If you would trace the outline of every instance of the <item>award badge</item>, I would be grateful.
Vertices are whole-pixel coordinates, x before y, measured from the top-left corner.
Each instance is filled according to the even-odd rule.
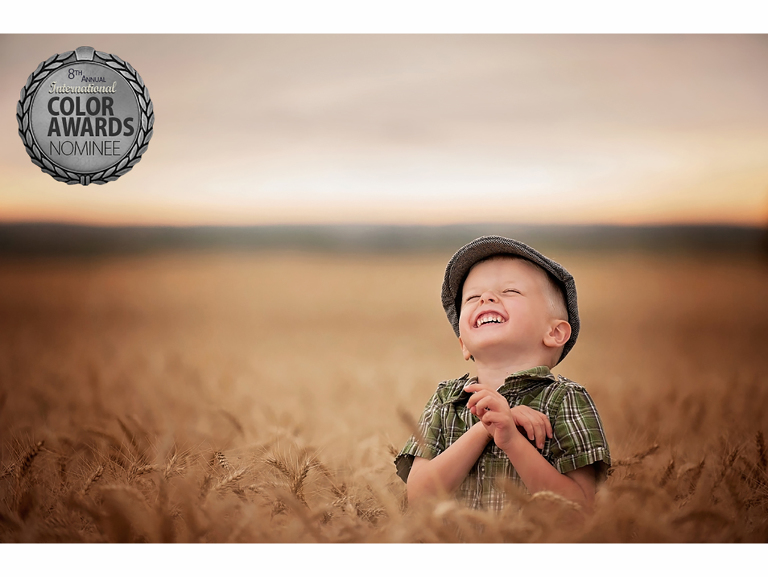
[[[136,70],[127,62],[115,55],[102,52],[84,46],[72,51],[54,55],[39,64],[22,89],[17,107],[17,119],[20,136],[33,163],[55,179],[70,184],[103,184],[116,180],[132,169],[141,159],[153,134],[154,112],[148,89]]]

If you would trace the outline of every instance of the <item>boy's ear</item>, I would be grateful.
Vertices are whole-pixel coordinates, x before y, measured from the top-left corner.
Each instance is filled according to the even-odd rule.
[[[472,356],[470,352],[466,347],[463,342],[463,341],[460,336],[459,338],[459,343],[465,360],[471,360],[469,359],[473,357]]]
[[[544,337],[543,341],[546,346],[554,348],[558,348],[564,346],[569,339],[571,334],[571,327],[568,322],[561,320],[550,327],[550,329]]]

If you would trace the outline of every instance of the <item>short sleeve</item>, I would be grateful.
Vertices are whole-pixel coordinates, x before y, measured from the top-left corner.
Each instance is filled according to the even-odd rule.
[[[591,464],[595,465],[598,482],[604,481],[611,463],[609,448],[602,423],[592,398],[582,386],[568,386],[559,408],[554,416],[553,437],[549,458],[557,470],[563,474]]]
[[[418,423],[418,429],[422,439],[418,439],[415,435],[410,437],[402,450],[395,459],[398,476],[406,483],[415,456],[431,459],[443,452],[445,448],[445,440],[443,432],[441,410],[441,401],[438,388],[427,403]]]

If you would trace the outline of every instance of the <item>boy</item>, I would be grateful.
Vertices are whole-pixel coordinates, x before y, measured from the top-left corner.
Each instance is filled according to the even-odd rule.
[[[419,423],[422,445],[412,436],[395,460],[398,474],[407,484],[408,501],[412,504],[441,491],[453,493],[469,507],[501,511],[505,497],[500,481],[508,479],[533,493],[545,490],[555,492],[589,510],[593,504],[597,483],[604,479],[611,462],[607,442],[594,403],[583,387],[560,376],[554,377],[550,370],[568,354],[576,340],[580,328],[574,279],[563,267],[521,242],[497,236],[484,236],[463,246],[447,265],[442,291],[442,302],[466,360],[473,359],[478,375],[441,382],[425,409]]]

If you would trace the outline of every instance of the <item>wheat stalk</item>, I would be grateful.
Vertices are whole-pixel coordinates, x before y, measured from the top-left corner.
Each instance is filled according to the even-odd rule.
[[[331,491],[337,499],[346,498],[346,494],[347,488],[345,483],[342,483],[339,487],[336,483],[336,479],[324,464],[315,458],[314,467],[331,483]]]
[[[104,472],[104,466],[100,465],[88,478],[85,482],[80,492],[81,496],[85,496],[88,492],[93,484],[95,484],[102,476]]]
[[[119,418],[117,418],[118,424],[128,440],[135,453],[134,456],[137,461],[144,463],[147,461],[146,451],[139,443],[137,437],[129,427]]]
[[[757,430],[755,441],[757,446],[758,456],[758,463],[760,470],[765,473],[768,469],[768,455],[766,449],[765,439],[761,430]]]
[[[286,478],[291,479],[292,475],[291,471],[281,459],[276,458],[272,457],[265,460],[265,463],[273,467],[283,474]]]
[[[224,454],[220,451],[215,451],[214,456],[215,462],[219,464],[222,468],[228,471],[232,469],[231,465]]]
[[[128,479],[131,481],[141,476],[155,471],[158,469],[157,465],[149,464],[151,465],[142,465],[134,464],[130,470]]]
[[[695,491],[704,469],[706,459],[706,455],[696,467],[693,471],[690,482],[689,487],[688,494],[692,495]]]
[[[740,451],[740,447],[737,446],[729,453],[723,461],[717,477],[712,487],[713,493],[712,498],[716,503],[717,498],[714,494],[714,490],[718,487],[732,467]]]
[[[10,476],[14,474],[16,470],[16,466],[13,462],[6,467],[2,474],[0,474],[0,480],[1,480],[6,477]]]
[[[304,493],[304,484],[311,468],[311,461],[307,460],[302,466],[300,470],[297,474],[295,474],[290,487],[291,491],[302,504],[308,506]]]
[[[660,479],[658,483],[660,487],[664,487],[671,477],[674,471],[675,467],[675,461],[673,457],[665,468]]]
[[[636,464],[640,462],[650,455],[653,454],[659,450],[660,446],[658,443],[655,443],[643,451],[636,453],[630,458],[621,460],[617,460],[613,462],[613,466],[625,466],[633,464]]]
[[[247,485],[244,489],[249,490],[256,494],[263,494],[263,490],[262,489],[259,485],[254,483],[254,484]]]
[[[62,488],[65,487],[67,479],[67,460],[65,456],[60,456],[58,460],[58,472],[60,480],[60,485]]]
[[[20,480],[26,475],[35,459],[44,445],[44,440],[41,440],[31,447],[21,460],[17,469],[17,478]]]
[[[218,492],[224,492],[226,489],[234,487],[246,474],[248,471],[248,467],[238,470],[232,472],[222,479],[214,486],[214,490]]]
[[[284,457],[272,457],[265,459],[265,463],[276,469],[287,479],[290,491],[302,505],[308,506],[304,492],[304,486],[310,471],[319,463],[314,455],[305,450],[300,455],[298,461],[294,463],[289,463]],[[327,469],[323,466],[323,470],[327,473]]]
[[[172,477],[182,475],[186,468],[186,455],[174,452],[170,458],[163,473],[163,477],[167,480]]]

